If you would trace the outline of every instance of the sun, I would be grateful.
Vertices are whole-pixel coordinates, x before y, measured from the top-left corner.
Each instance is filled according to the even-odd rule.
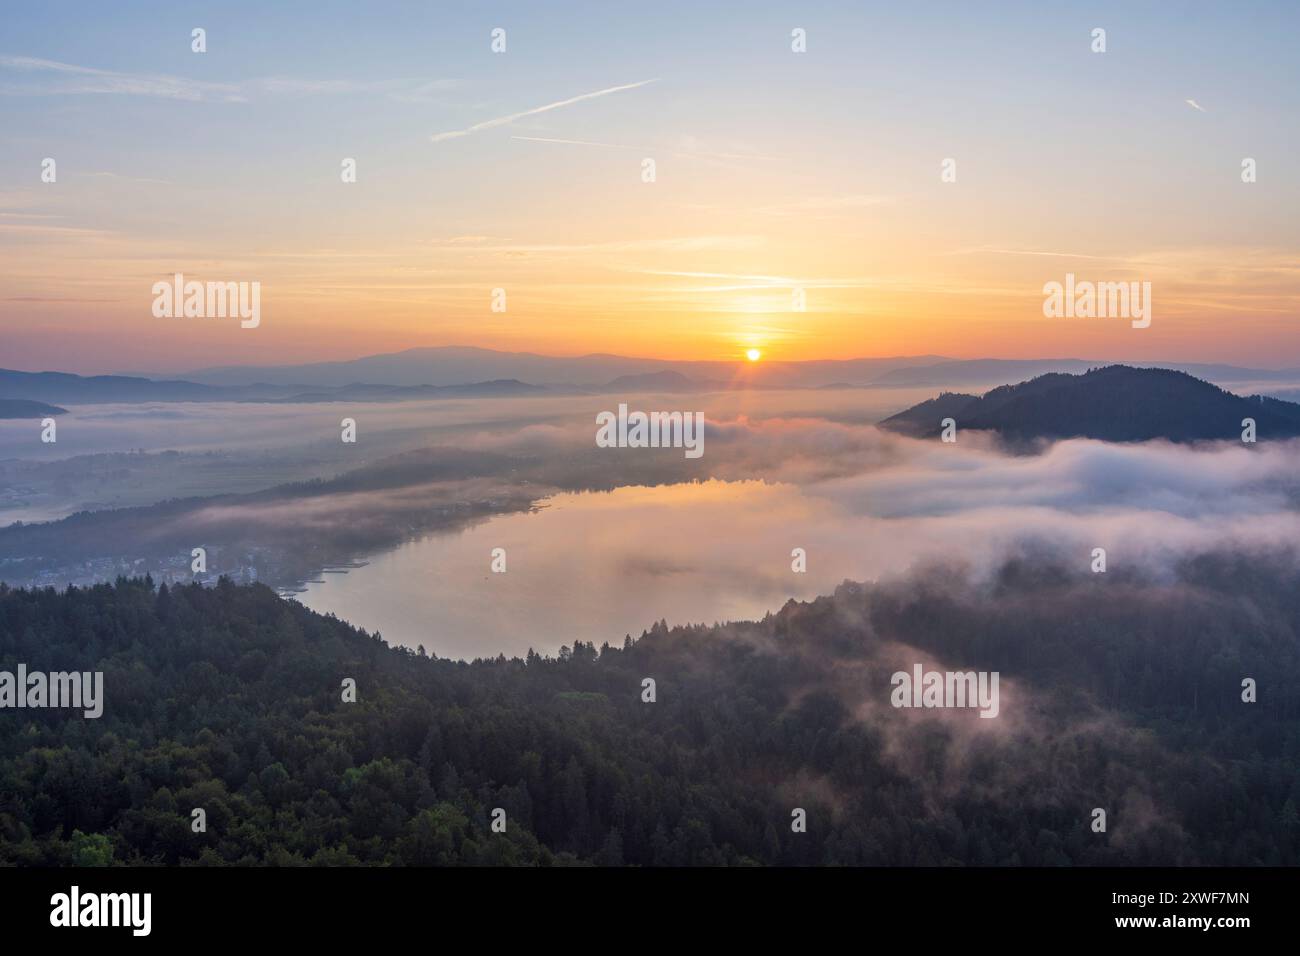
[[[750,348],[745,353],[749,362],[756,362],[760,360],[762,354],[760,350],[756,348]]]

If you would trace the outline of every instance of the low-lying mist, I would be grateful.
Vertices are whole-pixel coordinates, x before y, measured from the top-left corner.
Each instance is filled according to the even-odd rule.
[[[360,408],[357,445],[339,443],[336,423],[343,406],[166,406],[160,436],[188,439],[187,452],[111,457],[125,484],[154,469],[170,477],[153,500],[131,509],[94,510],[63,522],[0,530],[0,579],[22,584],[44,569],[92,558],[120,558],[136,574],[168,567],[185,580],[192,547],[215,548],[214,573],[253,562],[262,581],[296,587],[332,565],[368,560],[370,565],[308,584],[301,600],[401,643],[459,657],[553,649],[572,641],[616,640],[656,622],[710,622],[760,617],[788,600],[827,594],[843,581],[889,581],[939,560],[962,566],[976,580],[990,580],[1009,558],[1048,561],[1110,581],[1167,580],[1179,563],[1211,551],[1286,556],[1300,539],[1300,441],[1187,445],[1070,440],[1012,452],[988,434],[963,430],[954,444],[903,437],[869,424],[915,397],[883,389],[630,396],[632,408],[706,410],[703,457],[687,460],[680,449],[597,448],[595,414],[619,401],[606,395],[430,402]],[[100,455],[30,466],[76,470]],[[98,405],[87,413],[109,423],[122,410]],[[491,554],[504,548],[507,572],[491,572]],[[265,489],[244,465],[264,462]],[[127,418],[138,428],[149,416],[136,407]],[[177,477],[205,474],[212,488]],[[80,433],[61,422],[61,439]]]
[[[651,621],[704,622],[757,617],[791,599],[827,593],[842,581],[889,580],[939,560],[962,565],[976,580],[989,580],[1008,558],[1050,562],[1110,580],[1168,580],[1174,568],[1197,555],[1225,551],[1283,559],[1300,539],[1300,515],[1296,509],[1300,444],[1179,446],[1165,443],[1114,445],[1091,441],[1064,441],[1033,455],[1007,454],[990,437],[968,433],[955,446],[904,438],[875,429],[813,420],[709,422],[702,470],[684,482],[686,465],[666,451],[640,452],[665,484],[620,486],[609,491],[563,493],[544,500],[539,510],[494,518],[451,536],[437,536],[373,559],[371,567],[310,587],[303,599],[310,606],[347,616],[349,608],[366,607],[370,624],[398,643],[423,643],[461,657],[493,648],[508,654],[553,648],[567,638],[595,642],[637,632]],[[478,442],[501,452],[538,452],[539,442],[581,449],[577,436],[529,428]],[[500,546],[509,555],[507,574],[488,573],[488,554]]]

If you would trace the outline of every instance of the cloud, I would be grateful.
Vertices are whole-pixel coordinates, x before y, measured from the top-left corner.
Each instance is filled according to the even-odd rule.
[[[235,82],[213,82],[162,74],[147,74],[105,70],[28,56],[0,55],[0,69],[15,73],[34,74],[39,78],[33,83],[0,85],[0,94],[18,96],[39,96],[93,94],[130,95],[187,101],[245,102],[259,96],[291,96],[381,94],[406,102],[423,102],[458,86],[460,81],[449,79],[401,79],[379,80],[317,79],[274,76]]]
[[[676,485],[596,497],[609,533],[658,568],[696,562],[737,616],[760,614],[791,596],[812,597],[847,579],[871,581],[941,557],[967,561],[976,569],[993,569],[1005,556],[1040,546],[1078,563],[1096,547],[1107,547],[1112,561],[1155,570],[1215,548],[1258,551],[1300,541],[1300,441],[1192,446],[1155,442],[1123,445],[1076,439],[1055,443],[1036,455],[1007,455],[990,436],[964,431],[957,445],[906,438],[862,422],[889,414],[870,390],[843,393],[766,393],[753,397],[749,417],[738,415],[735,394],[642,396],[639,407],[691,407],[706,411],[705,455],[694,468],[680,456],[596,451],[593,446],[595,411],[608,406],[611,396],[561,396],[548,399],[422,402],[370,407],[372,454],[380,456],[432,445],[524,456],[547,465],[541,484],[599,488],[607,479],[655,484],[714,478],[710,487]],[[307,452],[313,470],[323,451],[301,437],[337,420],[329,406],[239,405],[240,438],[230,438],[231,405],[165,406],[184,415],[176,422],[158,422],[161,406],[92,406],[77,410],[79,453],[136,446],[198,452],[235,446],[250,454],[269,447],[292,460]],[[798,544],[817,557],[794,593],[784,564],[771,560]],[[0,429],[0,456],[27,456],[28,437],[18,426]],[[343,472],[351,465],[341,454],[329,467]],[[641,541],[636,530],[654,527],[653,540]]]
[[[1034,568],[1053,562],[1087,577],[1095,547],[1108,550],[1108,582],[1174,581],[1183,562],[1203,554],[1293,554],[1300,535],[1299,441],[1250,450],[1228,445],[1194,448],[1157,443],[1116,447],[1088,441],[1065,441],[1040,456],[1011,456],[967,434],[958,448],[815,419],[753,421],[712,419],[707,428],[702,482],[685,481],[679,458],[592,453],[590,425],[536,425],[474,436],[472,446],[572,464],[594,477],[634,465],[635,484],[608,491],[572,491],[542,500],[540,510],[498,517],[455,537],[440,536],[419,549],[371,558],[378,572],[347,584],[361,592],[377,577],[422,574],[434,555],[446,578],[424,598],[392,611],[416,621],[451,603],[451,595],[469,602],[447,630],[458,635],[448,650],[472,656],[474,647],[501,647],[506,635],[522,635],[508,653],[576,638],[600,643],[663,617],[675,623],[760,619],[789,600],[828,594],[844,581],[900,582],[939,564],[963,567],[972,587],[988,587],[1008,559],[1027,558]],[[522,558],[516,584],[530,597],[482,609],[481,555],[497,545]],[[790,553],[797,545],[810,556],[806,574],[790,574]],[[382,632],[400,640],[407,627],[384,619]],[[391,506],[377,498],[373,505],[355,502],[357,515]],[[690,589],[667,587],[666,580],[687,572]],[[543,473],[567,484],[570,479],[548,466]],[[581,602],[580,620],[565,610]]]
[[[511,139],[523,141],[565,145],[583,146],[621,150],[635,150],[640,147],[591,141],[556,138],[512,135]]]
[[[122,301],[118,299],[88,298],[66,298],[31,296],[7,297],[0,301],[20,303],[39,304],[98,303],[110,303]]]
[[[247,81],[241,85],[247,98],[263,95],[294,97],[360,95],[383,96],[401,103],[422,103],[442,101],[447,93],[460,87],[461,81],[454,79],[401,79],[379,80],[321,79],[286,77],[267,77]]]
[[[638,274],[681,278],[725,280],[747,284],[724,288],[782,288],[789,287],[812,288],[875,288],[883,283],[879,280],[869,277],[823,278],[802,278],[789,276],[670,270],[635,269],[630,271]],[[753,285],[749,283],[760,283],[763,285]]]
[[[160,74],[139,74],[102,70],[33,57],[0,55],[0,68],[19,73],[54,74],[57,79],[45,85],[25,86],[0,85],[0,92],[11,95],[121,94],[191,101],[215,98],[232,101],[244,99],[237,84],[208,82]]]
[[[971,255],[982,254],[1072,258],[1107,261],[1128,258],[1120,256],[1103,256],[1069,252],[1006,249],[987,247],[979,247],[968,249],[957,250],[950,254],[959,255]]]
[[[106,230],[87,228],[63,226],[43,225],[24,223],[0,223],[0,233],[11,233],[31,235],[43,235],[68,238],[93,238],[106,236],[114,234],[115,230]]]
[[[579,95],[531,109],[484,121],[462,129],[443,132],[430,136],[431,141],[438,142],[459,138],[478,132],[510,124],[520,119],[554,110],[585,101],[645,86],[656,81],[655,78],[634,83],[611,87]]]
[[[1185,99],[1185,103],[1197,111],[1202,112],[1207,112],[1204,108],[1199,105],[1194,99]]]
[[[491,237],[458,237],[428,240],[426,244],[440,247],[465,246],[467,252],[480,253],[488,252],[521,255],[544,254],[578,254],[588,252],[640,252],[644,251],[693,252],[712,250],[740,250],[749,249],[762,244],[762,238],[755,235],[729,235],[723,234],[567,243],[523,243]],[[346,257],[352,253],[339,252],[340,257]],[[646,270],[625,270],[652,274]],[[488,240],[498,244],[484,245]]]

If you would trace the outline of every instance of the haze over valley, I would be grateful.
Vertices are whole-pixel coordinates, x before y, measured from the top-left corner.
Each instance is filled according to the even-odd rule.
[[[0,423],[4,529],[0,527],[0,579],[15,585],[81,584],[146,573],[169,583],[257,580],[399,644],[462,658],[554,650],[574,640],[618,639],[661,619],[682,624],[759,618],[791,598],[812,599],[843,582],[897,578],[942,557],[980,569],[1038,550],[1078,562],[1103,545],[1116,561],[1153,570],[1218,547],[1279,548],[1296,536],[1298,406],[1241,399],[1180,372],[1113,368],[1085,375],[1049,374],[1009,392],[1038,413],[1003,426],[963,410],[975,399],[896,385],[629,392],[597,388],[379,402],[173,401],[74,405],[59,420],[59,442],[41,445],[34,422]],[[593,441],[597,413],[619,402],[646,409],[696,406],[705,414],[704,455],[692,460],[674,449],[601,449]],[[1255,448],[1237,441],[1241,408],[1259,415],[1266,439]],[[954,445],[939,441],[940,420],[951,411],[971,426]],[[1125,444],[1099,442],[1140,412],[1148,423]],[[1217,426],[1176,390],[1225,405]],[[509,555],[508,575],[489,571],[497,547]],[[339,441],[344,416],[357,421],[357,442]],[[1071,425],[1063,441],[1042,430],[1040,420]],[[204,547],[210,565],[196,574],[190,553]],[[811,555],[803,572],[791,571],[796,547]],[[70,379],[64,390],[93,387]],[[1167,443],[1183,432],[1191,444]]]

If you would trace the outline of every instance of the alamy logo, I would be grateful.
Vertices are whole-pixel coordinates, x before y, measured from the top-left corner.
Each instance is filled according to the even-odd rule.
[[[1077,281],[1074,273],[1067,273],[1065,283],[1050,281],[1043,285],[1044,302],[1043,315],[1049,318],[1129,318],[1133,328],[1148,328],[1151,323],[1151,285],[1150,281],[1110,282]]]
[[[151,286],[154,297],[152,308],[153,317],[222,318],[238,317],[242,328],[257,328],[260,323],[260,281],[210,282],[186,281],[182,273],[175,273],[172,282],[158,281]]]
[[[82,709],[86,718],[95,719],[101,717],[103,710],[103,672],[28,672],[25,664],[19,664],[16,672],[0,671],[0,709],[13,708],[65,708]]]
[[[685,448],[685,458],[700,458],[704,449],[704,412],[629,412],[626,403],[620,403],[617,414],[605,410],[597,414],[596,421],[599,426],[596,436],[596,446],[603,448],[615,447],[624,448],[668,447]]]
[[[73,885],[68,893],[56,893],[51,898],[50,925],[56,927],[129,927],[136,937],[148,936],[151,931],[151,893],[81,893],[77,885]]]
[[[896,708],[980,708],[980,718],[995,718],[999,712],[999,672],[925,672],[920,663],[914,665],[913,673],[895,672],[891,677],[891,705]]]

